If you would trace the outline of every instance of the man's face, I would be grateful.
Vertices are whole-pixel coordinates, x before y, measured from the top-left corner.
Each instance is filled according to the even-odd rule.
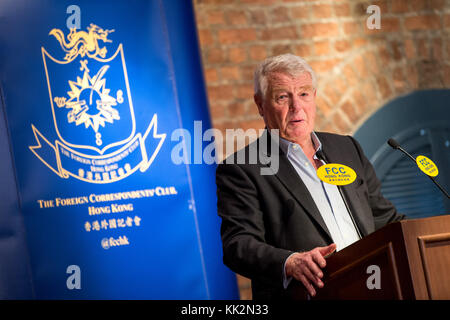
[[[266,126],[270,129],[279,129],[279,135],[284,139],[301,144],[310,139],[310,135],[314,128],[316,109],[315,100],[316,92],[312,85],[312,80],[309,73],[304,73],[296,77],[280,72],[275,72],[268,75],[268,87],[265,97],[255,96],[255,101],[258,106],[260,115],[263,116]]]

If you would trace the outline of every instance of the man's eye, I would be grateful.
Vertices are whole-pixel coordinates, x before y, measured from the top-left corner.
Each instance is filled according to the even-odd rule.
[[[278,96],[276,100],[280,102],[284,101],[288,99],[288,96],[286,95],[282,95]]]

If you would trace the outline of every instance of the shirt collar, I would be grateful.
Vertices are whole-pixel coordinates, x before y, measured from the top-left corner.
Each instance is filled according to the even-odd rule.
[[[293,148],[294,145],[299,145],[295,143],[287,140],[283,138],[279,137],[280,145],[280,147],[285,154],[288,155],[289,151]],[[314,131],[312,132],[311,133],[311,137],[315,150],[316,154],[318,150],[322,150],[322,144],[321,142]],[[314,155],[314,158],[317,159],[316,155]]]

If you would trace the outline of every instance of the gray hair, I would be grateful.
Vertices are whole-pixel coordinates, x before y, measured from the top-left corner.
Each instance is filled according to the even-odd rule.
[[[288,53],[265,59],[256,69],[254,73],[254,92],[258,95],[265,96],[267,89],[268,85],[267,80],[267,75],[273,72],[279,72],[286,73],[294,77],[298,76],[306,72],[310,74],[312,81],[313,88],[316,89],[317,87],[317,80],[315,72],[313,70],[304,59],[298,56]]]

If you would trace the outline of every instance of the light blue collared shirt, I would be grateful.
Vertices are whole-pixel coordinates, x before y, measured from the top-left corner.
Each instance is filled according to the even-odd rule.
[[[316,170],[303,151],[300,145],[286,140],[280,137],[280,147],[287,156],[288,159],[295,169],[310,193],[328,229],[333,240],[337,247],[337,252],[342,249],[359,240],[359,237],[351,218],[340,193],[336,186],[322,182],[316,174]],[[316,134],[312,132],[311,136],[314,146],[316,152],[322,149],[322,145]],[[283,285],[286,288],[291,279],[286,279],[284,265],[283,267],[284,281]],[[315,153],[313,159],[318,159]],[[324,164],[323,160],[319,160]]]

